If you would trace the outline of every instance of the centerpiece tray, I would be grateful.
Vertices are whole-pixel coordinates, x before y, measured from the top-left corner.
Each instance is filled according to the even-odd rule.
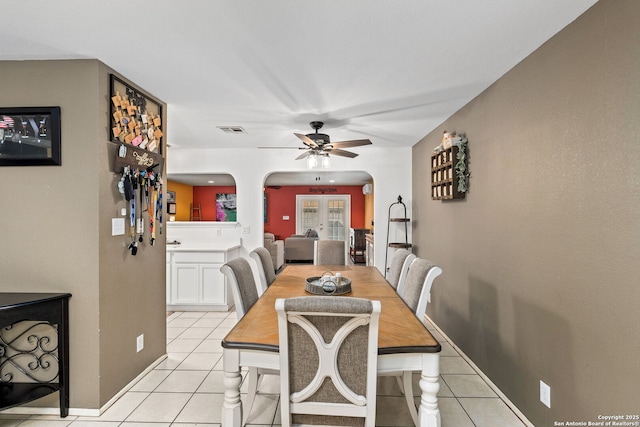
[[[305,288],[306,292],[319,295],[342,295],[351,292],[351,280],[345,277],[339,276],[332,276],[324,275],[322,276],[313,276],[306,279],[305,284]]]

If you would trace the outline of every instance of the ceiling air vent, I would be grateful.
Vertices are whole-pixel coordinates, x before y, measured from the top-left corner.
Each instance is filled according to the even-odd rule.
[[[236,134],[247,133],[242,127],[238,126],[217,126],[217,128],[222,130],[223,132],[228,133]]]

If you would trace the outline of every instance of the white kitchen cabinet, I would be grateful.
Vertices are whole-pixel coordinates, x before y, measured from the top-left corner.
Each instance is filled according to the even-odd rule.
[[[171,301],[171,261],[173,253],[174,252],[167,251],[166,256],[166,304],[169,305]]]
[[[233,305],[233,299],[227,285],[225,276],[220,272],[220,268],[225,262],[238,256],[240,246],[239,244],[222,245],[207,247],[167,247],[167,251],[171,253],[171,259],[169,268],[170,274],[167,309],[175,311],[228,311]]]

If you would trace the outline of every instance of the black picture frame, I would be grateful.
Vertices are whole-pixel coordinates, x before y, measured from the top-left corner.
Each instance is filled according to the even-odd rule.
[[[0,166],[20,166],[61,165],[61,111],[59,106],[51,107],[0,107]]]

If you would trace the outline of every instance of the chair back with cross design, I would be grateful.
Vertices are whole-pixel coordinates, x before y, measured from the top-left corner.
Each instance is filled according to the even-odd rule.
[[[323,296],[277,299],[276,310],[278,315],[280,360],[282,426],[287,427],[293,424],[337,426],[346,425],[375,426],[378,335],[378,327],[381,302],[349,297]]]

